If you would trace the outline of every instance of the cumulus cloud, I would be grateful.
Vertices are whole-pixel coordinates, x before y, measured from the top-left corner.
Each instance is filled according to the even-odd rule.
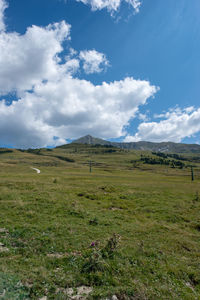
[[[33,92],[27,92],[19,101],[15,101],[9,106],[2,100],[0,107],[0,140],[8,144],[13,144],[17,147],[40,147],[54,144],[54,136],[58,137],[62,143],[65,138],[75,138],[88,133],[106,138],[113,137],[118,137],[125,134],[124,127],[136,113],[140,105],[144,105],[149,97],[155,94],[157,89],[147,81],[134,80],[133,78],[127,78],[121,81],[117,81],[110,83],[105,82],[97,86],[88,81],[75,78],[69,76],[56,81],[50,81],[36,85]]]
[[[139,120],[146,121],[150,120],[149,119],[147,115],[147,114],[138,113],[138,116],[137,116]]]
[[[104,138],[119,137],[126,134],[124,128],[137,113],[140,106],[145,104],[148,98],[153,96],[158,89],[147,81],[137,80],[130,77],[117,81],[95,85],[89,81],[74,77],[76,72],[80,70],[80,60],[86,73],[99,72],[109,64],[105,55],[94,50],[88,51],[81,51],[79,55],[73,48],[69,49],[69,55],[65,56],[64,42],[70,39],[70,25],[63,21],[43,27],[33,26],[28,28],[25,34],[21,35],[15,32],[9,33],[3,30],[0,33],[0,92],[1,98],[6,97],[8,93],[16,92],[16,98],[8,106],[6,100],[0,100],[0,137],[1,145],[8,144],[18,147],[41,147],[49,145],[64,144],[66,139],[72,139],[88,133]],[[0,0],[1,4],[7,5]]]
[[[75,59],[69,59],[65,64],[65,68],[67,73],[73,74],[77,72],[79,70],[80,66],[79,60],[74,58]]]
[[[108,66],[109,66],[109,62],[106,57],[105,54],[98,52],[95,50],[88,50],[90,51],[84,50],[86,51],[81,51],[79,56],[80,58],[83,62],[83,67],[84,71],[88,74],[94,73],[98,73],[102,71]]]
[[[68,73],[72,74],[78,71],[80,64],[79,60],[83,60],[83,70],[87,73],[101,72],[109,64],[105,55],[94,50],[86,51],[81,51],[80,57],[76,56],[77,52],[73,49],[69,49],[69,54],[65,59],[66,61],[61,63],[61,60],[59,56],[63,51],[63,42],[70,39],[70,30],[71,26],[64,21],[63,22],[51,24],[44,28],[36,26],[29,27],[24,35],[20,35],[16,32],[12,33],[0,32],[0,95],[4,95],[10,92],[16,92],[31,89],[42,80],[56,80]]]
[[[106,9],[112,14],[117,11],[118,11],[123,0],[76,0],[77,2],[81,2],[87,5],[90,5],[93,11],[99,10]],[[129,4],[131,6],[135,13],[138,13],[141,5],[141,1],[139,0],[124,0],[124,2]]]
[[[17,33],[8,33],[4,32],[0,33],[0,94],[5,94],[9,92],[30,89],[36,84],[43,80],[56,78],[66,72],[66,70],[70,65],[59,64],[60,60],[58,54],[62,52],[63,50],[62,44],[65,39],[69,39],[70,30],[70,26],[63,21],[62,22],[49,25],[44,28],[36,26],[29,27],[24,35],[20,35]]]
[[[3,31],[5,31],[4,15],[4,12],[7,7],[8,7],[7,3],[3,0],[0,0],[0,32]]]
[[[179,142],[186,137],[190,137],[194,135],[200,131],[200,108],[195,110],[194,107],[188,107],[181,110],[180,108],[176,108],[164,114],[157,116],[157,117],[165,119],[158,122],[144,122],[140,124],[138,128],[138,132],[133,136],[127,136],[124,140],[128,142],[145,140],[155,142],[161,142],[166,141]]]

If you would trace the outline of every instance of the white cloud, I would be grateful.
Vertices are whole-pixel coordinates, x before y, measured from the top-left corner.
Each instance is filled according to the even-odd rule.
[[[17,147],[38,147],[55,144],[54,137],[56,136],[62,140],[68,138],[75,138],[88,133],[105,138],[121,136],[125,134],[124,127],[136,113],[140,105],[144,105],[149,97],[153,96],[157,89],[148,82],[127,78],[121,81],[117,81],[95,86],[91,82],[74,78],[68,76],[57,81],[50,81],[36,85],[33,92],[27,92],[21,100],[13,102],[9,107],[5,102],[0,102],[0,140],[7,144],[13,144]]]
[[[76,1],[81,2],[87,5],[90,5],[93,11],[94,10],[101,10],[105,8],[109,11],[109,12],[118,10],[119,6],[120,6],[121,0],[78,0]]]
[[[4,16],[4,12],[7,7],[8,7],[7,3],[3,0],[0,0],[0,32],[5,30]]]
[[[65,72],[69,65],[59,64],[59,58],[58,54],[63,51],[62,44],[65,39],[69,39],[70,30],[70,26],[63,21],[61,22],[52,24],[44,28],[36,26],[29,27],[24,35],[20,35],[17,33],[8,33],[4,32],[0,33],[0,94],[5,94],[9,92],[30,89],[42,80],[46,80],[56,78]]]
[[[142,2],[138,0],[125,0],[126,2],[132,6],[135,12],[135,13],[139,13],[140,5],[141,7]]]
[[[76,0],[77,2],[81,2],[87,5],[90,5],[93,11],[99,10],[106,9],[112,14],[117,11],[118,11],[123,0],[80,0]],[[131,6],[135,13],[138,13],[141,5],[141,1],[139,0],[124,0],[127,3]]]
[[[64,64],[58,56],[63,52],[63,42],[70,39],[70,25],[62,21],[63,22],[51,24],[44,28],[36,26],[29,27],[24,35],[20,35],[16,32],[12,33],[0,32],[0,95],[4,95],[10,92],[15,91],[19,93],[21,91],[31,89],[42,80],[58,80],[59,77],[63,77],[68,73],[72,74],[77,72],[80,66],[79,59],[83,61],[83,70],[88,73],[100,72],[108,65],[108,61],[105,55],[94,50],[86,51],[81,51],[79,58],[77,52],[71,48],[68,56],[66,56]]]
[[[190,137],[194,135],[200,131],[200,108],[195,110],[194,107],[188,107],[182,110],[179,108],[172,110],[160,116],[166,118],[158,122],[145,122],[140,124],[138,128],[138,132],[133,136],[127,136],[124,140],[128,142],[135,141],[139,141],[143,140],[155,142],[161,142],[166,141],[179,142],[186,137]]]
[[[147,115],[146,114],[138,113],[138,116],[137,116],[139,120],[146,121],[150,120],[149,119]]]
[[[83,62],[83,68],[84,70],[87,74],[98,73],[102,71],[107,67],[109,66],[109,62],[106,57],[105,54],[98,52],[95,50],[88,50],[90,51],[84,50],[86,51],[81,51],[79,56],[80,58]]]
[[[71,58],[75,56],[76,54],[77,56],[77,52],[78,53],[75,49],[71,48],[69,50],[69,57]]]
[[[65,64],[66,72],[72,74],[76,73],[78,70],[80,66],[79,60],[74,58],[75,59],[69,59]]]

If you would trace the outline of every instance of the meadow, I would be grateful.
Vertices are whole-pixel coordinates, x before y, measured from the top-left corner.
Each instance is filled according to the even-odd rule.
[[[147,164],[140,156],[157,157],[149,152],[120,150],[111,147],[71,144],[64,147],[53,149],[30,150],[26,151],[0,149],[0,299],[126,299],[155,300],[159,299],[188,300],[200,299],[200,164],[197,157],[192,163],[192,154],[185,155],[184,167],[161,164]],[[194,169],[194,181],[191,180],[191,164]],[[83,293],[79,294],[80,287],[87,287]],[[42,173],[38,174],[31,167],[40,169]]]

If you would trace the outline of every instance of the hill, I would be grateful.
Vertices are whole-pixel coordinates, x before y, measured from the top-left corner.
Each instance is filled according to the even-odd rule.
[[[178,153],[200,153],[200,145],[196,144],[188,144],[178,143],[168,142],[156,143],[143,141],[137,142],[131,142],[127,143],[121,142],[112,142],[104,140],[99,138],[93,137],[91,135],[87,135],[85,136],[80,138],[72,142],[74,144],[78,144],[99,145],[104,145],[111,146],[123,149],[135,150],[152,151],[157,152]],[[66,147],[66,145],[62,145],[64,146],[59,146],[62,148]]]
[[[93,137],[91,135],[87,135],[85,136],[80,138],[72,142],[73,143],[82,144],[97,145],[111,145],[112,143],[110,142],[99,138]]]

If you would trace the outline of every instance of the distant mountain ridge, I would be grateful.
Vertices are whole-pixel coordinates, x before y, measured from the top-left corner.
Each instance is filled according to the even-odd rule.
[[[99,138],[93,137],[91,135],[87,135],[85,136],[80,138],[72,142],[73,143],[79,144],[98,145],[108,145],[119,148],[124,149],[145,150],[158,152],[162,152],[183,153],[200,153],[200,145],[196,144],[185,144],[181,143],[165,142],[158,143],[142,141],[138,142],[128,142],[130,143],[122,142],[112,142],[104,140]]]

